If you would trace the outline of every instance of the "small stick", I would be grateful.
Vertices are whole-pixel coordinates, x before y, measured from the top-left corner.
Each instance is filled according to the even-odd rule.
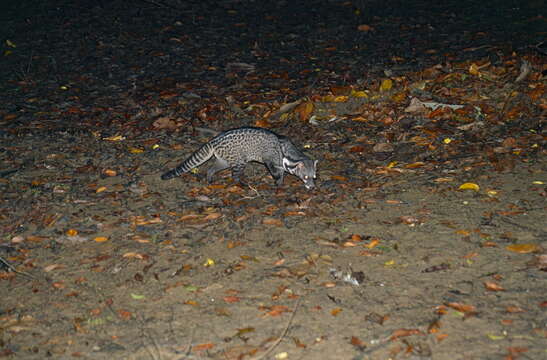
[[[249,360],[261,360],[271,353],[271,352],[283,339],[287,333],[290,326],[295,315],[297,309],[299,305],[301,298],[299,297],[293,309],[293,311],[288,321],[286,326],[283,331],[279,337],[265,352],[260,355],[256,357],[253,357]]]
[[[6,265],[7,268],[16,273],[27,277],[35,280],[39,280],[37,278],[25,272],[19,271],[13,267],[10,263],[0,256],[0,262],[1,262]]]

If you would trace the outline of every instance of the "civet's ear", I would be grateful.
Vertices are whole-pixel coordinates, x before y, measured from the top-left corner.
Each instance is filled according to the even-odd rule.
[[[300,162],[297,161],[295,162],[285,157],[283,159],[283,166],[286,168],[293,168],[297,166]]]
[[[314,163],[314,168],[317,168],[318,160],[315,160]]]

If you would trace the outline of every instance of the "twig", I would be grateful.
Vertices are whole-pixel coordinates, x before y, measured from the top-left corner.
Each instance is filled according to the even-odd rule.
[[[35,280],[39,280],[37,278],[25,272],[19,271],[12,266],[9,262],[0,256],[0,262],[4,264],[7,268],[16,273],[27,277]]]
[[[249,188],[250,189],[256,193],[256,196],[242,196],[242,198],[247,199],[251,199],[251,200],[261,196],[257,189],[252,186],[248,184],[247,185]]]
[[[155,6],[161,8],[168,8],[181,11],[181,9],[178,8],[172,5],[168,4],[164,2],[159,1],[147,0],[141,0],[141,1]]]
[[[140,315],[138,320],[141,326],[141,331],[143,342],[142,340],[143,345],[148,353],[149,353],[153,360],[161,360],[162,358],[160,350],[154,334],[150,334],[145,327],[144,322],[144,318]],[[149,339],[148,343],[143,339]]]
[[[294,307],[291,315],[288,321],[286,326],[281,334],[275,342],[263,353],[258,356],[254,357],[253,357],[249,360],[261,360],[271,353],[271,352],[283,339],[287,333],[289,328],[296,313],[296,311],[299,305],[301,298],[299,297]]]

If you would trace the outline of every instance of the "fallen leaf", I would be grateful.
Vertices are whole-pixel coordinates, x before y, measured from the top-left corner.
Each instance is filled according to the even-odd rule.
[[[160,117],[152,123],[152,126],[156,129],[166,129],[173,130],[180,126],[173,120],[167,117]]]
[[[362,245],[365,247],[369,249],[371,249],[379,245],[380,241],[379,239],[373,238],[375,239],[371,239],[370,243]]]
[[[380,91],[383,92],[387,91],[391,89],[393,85],[393,81],[390,79],[384,79],[381,84],[380,87]]]
[[[78,235],[78,231],[74,229],[69,229],[66,231],[66,235],[69,236],[74,236]]]
[[[62,282],[53,282],[52,285],[54,288],[59,289],[63,289],[67,286]]]
[[[389,340],[393,341],[401,337],[404,337],[414,335],[423,335],[423,333],[418,329],[398,329],[394,331],[393,332]]]
[[[255,328],[252,327],[249,327],[245,328],[237,329],[237,333],[236,336],[239,336],[237,337],[250,333],[255,332]]]
[[[65,266],[60,264],[51,264],[53,265],[49,265],[45,267],[44,266],[44,271],[47,272],[49,272],[57,269],[61,269],[65,268]]]
[[[520,253],[524,254],[527,253],[539,252],[541,249],[538,245],[534,244],[514,244],[506,246],[506,249],[513,252]]]
[[[446,305],[454,309],[463,313],[474,313],[476,312],[476,308],[475,306],[461,303],[453,302],[449,302],[451,303],[447,303]]]
[[[362,24],[357,27],[358,31],[367,32],[372,31],[373,29],[370,25],[364,24]]]
[[[438,342],[442,341],[448,337],[448,334],[438,334],[436,337],[437,341],[440,341]]]
[[[240,298],[237,296],[226,296],[222,299],[226,302],[229,303],[236,303],[240,301]]]
[[[285,312],[289,312],[289,308],[286,306],[278,305],[273,305],[265,315],[267,316],[271,316],[276,317],[274,316],[279,316]]]
[[[366,344],[361,340],[358,337],[352,336],[350,342],[351,345],[361,348],[365,348],[366,346]]]
[[[207,258],[205,264],[204,262],[203,266],[208,267],[215,265],[215,261],[213,259],[209,258]]]
[[[215,346],[214,345],[213,343],[206,343],[202,344],[198,344],[193,346],[192,349],[194,351],[202,351],[211,349]]]
[[[262,222],[263,224],[268,225],[282,226],[284,225],[282,221],[278,219],[270,217],[265,217]]]
[[[308,121],[309,118],[314,109],[314,104],[311,102],[305,102],[298,105],[295,110],[298,115],[300,120],[303,121]]]
[[[134,147],[129,147],[128,149],[130,153],[137,154],[143,153],[144,151],[143,149]]]
[[[496,283],[490,281],[486,281],[485,280],[484,285],[487,290],[494,291],[505,291],[505,289]]]
[[[133,252],[128,252],[122,255],[123,258],[135,258],[141,260],[146,260],[149,258],[148,255],[144,255],[139,253]]]
[[[440,320],[438,319],[436,319],[429,324],[427,332],[431,334],[436,333],[438,333],[440,329]]]
[[[526,310],[525,310],[519,306],[516,306],[512,305],[507,307],[506,306],[505,311],[506,311],[511,314],[515,313],[526,312]]]
[[[206,221],[217,219],[221,217],[222,215],[222,213],[218,212],[213,212],[215,213],[211,213],[204,217],[204,220],[208,220]]]
[[[125,137],[124,137],[120,135],[116,135],[114,136],[103,138],[103,140],[112,141],[118,141],[125,140]]]
[[[479,185],[478,185],[474,183],[465,183],[461,185],[460,185],[458,189],[461,190],[470,190],[479,191],[480,189]]]

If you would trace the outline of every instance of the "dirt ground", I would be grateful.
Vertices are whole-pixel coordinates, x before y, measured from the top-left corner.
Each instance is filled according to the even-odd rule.
[[[541,31],[534,19],[541,9],[530,5],[516,12],[510,7],[495,7],[494,16],[477,24],[474,11],[459,1],[431,9],[424,0],[406,16],[396,0],[392,14],[383,8],[375,18],[355,14],[366,2],[310,1],[310,5],[245,1],[197,2],[51,2],[30,2],[7,6],[4,63],[0,115],[0,357],[10,359],[436,359],[544,359],[547,355],[547,259],[545,126],[545,56],[532,47]],[[264,126],[289,137],[311,157],[319,160],[317,188],[307,191],[300,180],[290,175],[279,189],[262,164],[250,164],[246,170],[247,187],[234,183],[229,171],[218,174],[211,185],[204,180],[206,164],[194,173],[163,182],[159,177],[210,138],[212,132],[245,125]],[[463,104],[462,110],[408,109],[412,98],[438,103]],[[525,80],[517,82],[523,58],[533,67]]]

